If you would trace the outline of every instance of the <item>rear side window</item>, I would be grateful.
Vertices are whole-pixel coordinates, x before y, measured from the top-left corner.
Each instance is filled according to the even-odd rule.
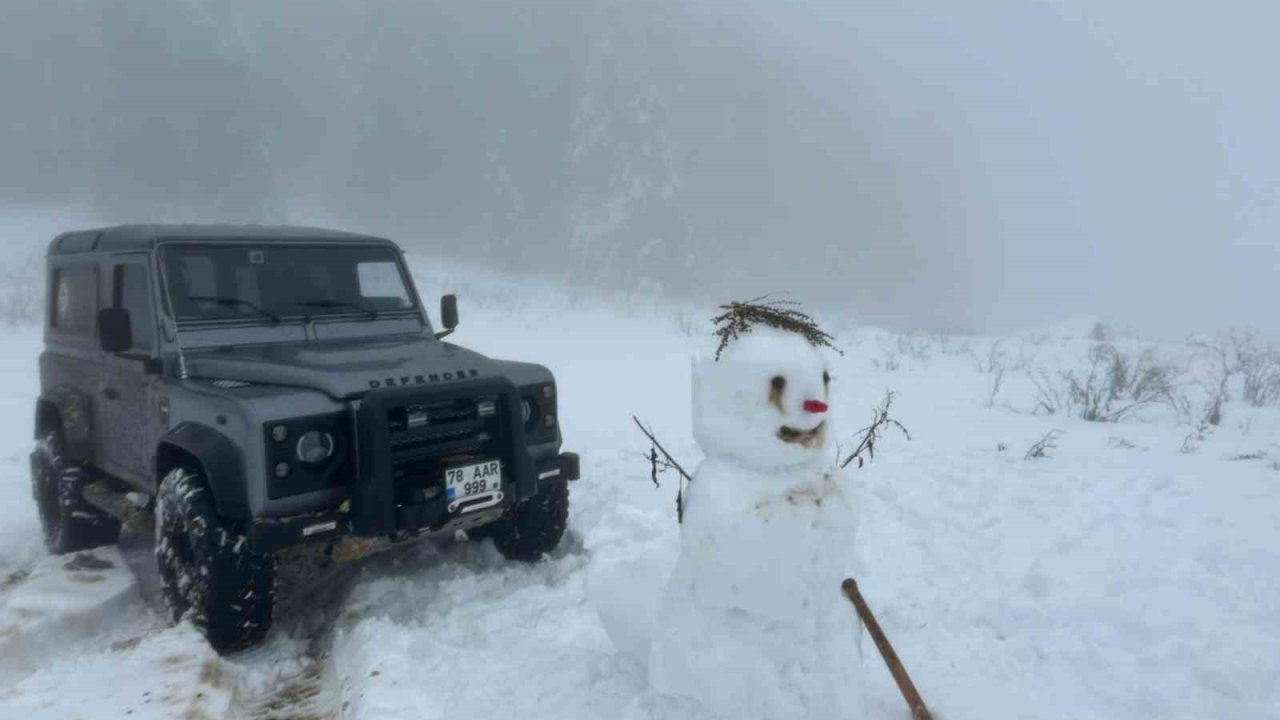
[[[115,265],[113,272],[113,306],[129,310],[134,343],[132,349],[147,351],[154,349],[155,329],[150,292],[149,277],[147,266],[137,263]]]
[[[54,269],[51,286],[52,298],[51,326],[65,333],[86,337],[92,334],[97,306],[98,288],[96,266],[89,263],[64,266]]]

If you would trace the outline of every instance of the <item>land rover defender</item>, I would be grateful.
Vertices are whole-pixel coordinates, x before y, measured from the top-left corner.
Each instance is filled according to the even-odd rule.
[[[45,335],[31,464],[34,494],[49,551],[60,554],[116,542],[122,524],[154,525],[162,594],[175,619],[190,618],[220,652],[259,642],[271,625],[278,554],[301,544],[337,545],[356,539],[407,539],[426,532],[467,530],[469,535],[490,537],[505,558],[533,562],[559,543],[567,525],[568,482],[579,477],[578,456],[561,452],[556,383],[550,371],[540,365],[491,359],[443,340],[459,323],[455,296],[442,297],[438,331],[424,310],[399,247],[383,238],[290,226],[120,226],[62,234],[49,245]]]

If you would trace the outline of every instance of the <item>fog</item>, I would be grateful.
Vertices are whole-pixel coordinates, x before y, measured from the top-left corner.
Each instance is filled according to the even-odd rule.
[[[585,285],[713,300],[781,291],[870,323],[920,329],[1001,332],[1091,315],[1165,336],[1247,322],[1276,333],[1280,168],[1277,9],[1264,2],[1158,3],[1095,0],[939,3],[779,0],[451,0],[349,4],[250,0],[6,0],[0,7],[0,197],[11,245],[33,242],[34,232],[87,222],[214,221],[321,224],[392,236],[412,251],[442,253]]]

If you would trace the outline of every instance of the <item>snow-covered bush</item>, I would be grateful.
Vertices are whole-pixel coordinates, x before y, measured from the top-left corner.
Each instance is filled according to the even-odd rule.
[[[1224,406],[1230,400],[1230,388],[1233,378],[1241,372],[1241,366],[1239,350],[1242,337],[1232,330],[1219,333],[1212,341],[1193,340],[1189,343],[1193,349],[1193,360],[1207,367],[1196,383],[1206,391],[1207,399],[1204,404],[1203,421],[1208,425],[1217,427],[1221,424]]]
[[[877,338],[881,357],[872,359],[873,366],[888,372],[895,372],[903,368],[909,362],[912,368],[928,368],[933,353],[935,339],[921,332],[895,333],[885,332]]]
[[[936,339],[922,332],[910,332],[896,336],[896,345],[899,354],[922,364],[927,364],[932,354]]]
[[[1006,348],[1004,339],[991,344],[985,359],[979,357],[977,364],[978,371],[987,376],[987,398],[985,404],[988,408],[992,407],[1003,386],[1007,376],[1011,373],[1024,370],[1029,364],[1026,354],[1025,345],[1020,346],[1016,357],[1010,354]]]
[[[1231,399],[1232,390],[1238,391],[1240,398],[1250,405],[1256,407],[1280,404],[1280,348],[1263,343],[1252,328],[1232,328],[1220,332],[1211,340],[1192,340],[1190,344],[1198,360],[1206,366],[1205,377],[1199,382],[1206,387],[1210,396],[1205,414],[1210,424],[1217,426],[1221,422],[1222,406]]]
[[[1100,343],[1109,343],[1115,341],[1115,332],[1110,326],[1101,321],[1097,321],[1092,326],[1088,334],[1088,338],[1092,341]]]
[[[1243,396],[1246,402],[1256,407],[1276,405],[1280,404],[1280,350],[1270,349],[1264,354],[1260,355],[1255,363],[1245,367],[1244,387]]]
[[[1110,343],[1100,343],[1091,347],[1087,368],[1061,371],[1055,377],[1042,368],[1029,374],[1037,390],[1037,409],[1052,415],[1060,412],[1093,422],[1116,422],[1145,407],[1155,404],[1175,405],[1177,398],[1176,388],[1179,372],[1175,367],[1157,362],[1154,351],[1148,349],[1134,355],[1126,354]]]
[[[973,345],[971,341],[962,339],[942,333],[938,333],[935,337],[938,350],[940,354],[952,357],[960,357],[973,354]]]
[[[873,359],[873,365],[878,369],[882,369],[887,372],[895,372],[902,368],[897,353],[885,349],[883,359]]]
[[[1242,398],[1249,404],[1256,407],[1280,405],[1280,348],[1273,346],[1259,347],[1251,334],[1250,341],[1240,358],[1240,370],[1243,377]]]

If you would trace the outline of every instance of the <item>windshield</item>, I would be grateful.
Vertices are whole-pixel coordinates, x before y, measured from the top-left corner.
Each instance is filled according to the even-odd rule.
[[[316,246],[248,243],[231,245],[169,244],[161,250],[167,284],[176,320],[183,321],[256,319],[276,324],[286,318],[311,318],[337,315],[360,314],[376,319],[380,314],[416,309],[397,254],[392,248],[381,246]]]

